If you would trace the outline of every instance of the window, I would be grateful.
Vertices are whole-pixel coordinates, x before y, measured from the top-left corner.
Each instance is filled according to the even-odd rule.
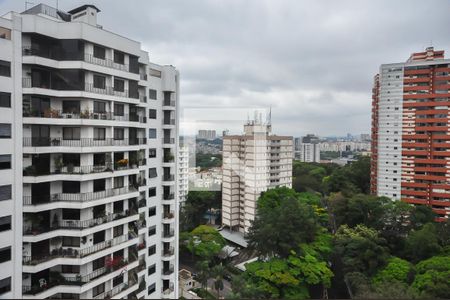
[[[96,286],[92,289],[93,297],[95,297],[105,292],[105,283],[103,283],[101,284]]]
[[[156,156],[156,148],[150,148],[149,151],[149,158],[155,158]]]
[[[72,101],[68,100],[70,101],[63,101],[62,106],[63,113],[72,114],[79,114],[80,112],[80,102],[78,101]]]
[[[11,124],[0,123],[0,139],[12,138],[11,137]]]
[[[10,277],[0,280],[0,295],[8,292],[11,291],[11,277]]]
[[[120,236],[124,234],[123,225],[118,225],[120,226],[115,226],[113,229],[113,236],[114,238]]]
[[[94,238],[94,239],[93,243],[96,244],[100,243],[104,241],[105,241],[105,231],[103,230],[104,231],[95,232],[93,236]]]
[[[6,200],[10,200],[12,197],[12,185],[2,185],[4,186],[0,186],[0,201]]]
[[[105,181],[107,180],[103,179],[98,179],[93,181],[93,191],[95,192],[104,191],[105,189]]]
[[[151,284],[148,288],[148,295],[149,295],[155,292],[156,288],[156,286],[154,282],[153,284]]]
[[[94,45],[93,54],[94,57],[97,58],[102,59],[104,60],[106,56],[106,50],[105,48],[100,46]]]
[[[120,64],[122,64],[122,66],[125,62],[125,57],[124,53],[120,52],[121,51],[114,50],[114,62]]]
[[[63,236],[62,246],[67,247],[80,247],[80,238],[78,237],[73,237]]]
[[[62,156],[63,165],[65,166],[70,165],[76,166],[80,166],[80,154],[74,153],[63,153]]]
[[[105,265],[105,257],[102,257],[97,259],[92,262],[93,269],[94,271],[98,269],[103,268]]]
[[[11,38],[11,30],[7,28],[1,27],[0,28],[0,38],[3,39],[10,40]]]
[[[149,237],[155,235],[156,233],[156,227],[155,225],[151,227],[148,229],[148,235]]]
[[[121,79],[114,78],[114,91],[124,92],[125,88],[125,81]]]
[[[11,155],[7,154],[9,155],[0,155],[0,170],[7,169],[11,169]]]
[[[11,106],[11,95],[10,93],[0,92],[0,107],[6,107],[10,108]]]
[[[106,102],[98,101],[94,101],[94,113],[105,113],[106,111]]]
[[[116,276],[114,279],[113,277],[113,287],[117,287],[116,286],[123,283],[123,279],[124,281],[123,275],[119,275],[120,276]]]
[[[149,171],[149,178],[153,178],[157,177],[157,169],[155,168],[150,168]]]
[[[124,140],[124,128],[114,128],[114,139],[117,140]]]
[[[117,116],[124,116],[124,105],[122,104],[115,103],[114,106],[114,115]]]
[[[148,267],[148,276],[149,276],[155,273],[156,271],[156,264],[152,264],[154,265]]]
[[[125,201],[115,201],[113,205],[113,209],[114,213],[119,213],[123,212],[124,208],[123,202]]]
[[[62,184],[62,192],[64,193],[79,194],[80,192],[80,181],[63,181]]]
[[[157,100],[157,91],[153,89],[149,89],[149,99],[156,100]]]
[[[94,128],[94,140],[105,140],[106,138],[106,129],[104,128]]]
[[[78,209],[62,209],[62,219],[67,220],[80,220],[80,210]]]
[[[63,127],[63,139],[66,140],[80,140],[81,130],[81,128],[77,127]]]
[[[149,131],[149,138],[152,139],[156,139],[157,136],[156,129],[150,128]]]
[[[13,229],[12,228],[11,225],[11,216],[0,217],[0,232],[1,232]]]
[[[7,247],[0,249],[0,263],[6,262],[11,260],[11,247]]]
[[[106,87],[106,78],[107,77],[95,74],[93,76],[94,83],[93,84],[94,88],[103,89],[107,88]]]
[[[80,272],[80,266],[78,265],[63,265],[61,266],[62,270],[62,273],[70,273],[79,274]],[[67,298],[62,298],[65,299]]]
[[[124,187],[124,177],[122,176],[118,177],[114,177],[114,188],[120,188]]]
[[[156,206],[152,207],[148,209],[148,213],[149,217],[155,216],[156,214]]]
[[[11,76],[11,63],[7,61],[0,60],[0,76],[4,76],[9,77]]]
[[[156,196],[156,188],[154,187],[150,188],[149,189],[149,195],[147,196],[151,197]]]
[[[156,119],[157,117],[157,110],[153,109],[149,109],[149,118],[152,119]]]
[[[153,245],[149,247],[148,250],[148,255],[150,256],[156,253],[156,245]]]

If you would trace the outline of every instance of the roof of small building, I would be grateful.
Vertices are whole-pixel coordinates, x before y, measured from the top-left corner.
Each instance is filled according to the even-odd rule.
[[[90,7],[94,9],[98,12],[100,12],[100,11],[95,5],[87,4],[76,8],[69,11],[68,12],[68,13],[73,15],[74,14],[78,13],[78,12],[86,10],[86,8]]]

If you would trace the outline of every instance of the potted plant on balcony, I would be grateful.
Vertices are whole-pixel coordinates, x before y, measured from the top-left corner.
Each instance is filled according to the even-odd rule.
[[[90,114],[88,109],[83,110],[85,111],[80,112],[80,118],[83,119],[88,119],[90,115]]]
[[[56,138],[53,138],[51,141],[53,146],[59,146],[60,144],[60,139]]]
[[[55,156],[54,160],[55,170],[54,172],[57,174],[60,174],[61,172],[61,170],[63,166],[62,156],[58,155],[59,156]]]
[[[23,173],[24,176],[32,176],[36,174],[36,167],[32,165],[31,165],[24,168]]]
[[[126,158],[122,159],[121,159],[116,162],[116,164],[118,167],[119,168],[123,168],[127,167],[129,162],[128,159],[124,159]]]

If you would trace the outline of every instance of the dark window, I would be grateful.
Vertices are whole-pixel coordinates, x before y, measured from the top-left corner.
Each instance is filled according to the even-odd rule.
[[[63,181],[62,184],[62,192],[64,193],[79,194],[80,192],[80,181]]]
[[[120,225],[113,228],[113,236],[114,238],[120,236],[124,234],[123,225]]]
[[[106,77],[104,76],[94,74],[93,77],[94,82],[93,84],[94,88],[105,89],[106,87]]]
[[[72,273],[79,274],[80,272],[80,266],[78,265],[63,265],[61,266],[62,270],[62,273]],[[67,298],[62,298],[65,299]]]
[[[1,232],[13,229],[12,228],[11,225],[11,216],[0,217],[0,232]]]
[[[123,276],[124,275],[118,275],[120,276],[115,276],[117,277],[113,278],[113,287],[118,286],[116,285],[122,284],[124,279]]]
[[[9,155],[0,155],[0,170],[3,169],[11,169],[11,155],[7,154]]]
[[[12,185],[2,185],[4,186],[0,186],[0,201],[5,200],[10,200],[12,197]]]
[[[71,165],[76,166],[80,166],[80,154],[74,153],[63,153],[62,155],[63,165],[66,166]]]
[[[11,124],[0,123],[0,139],[12,138],[11,137]]]
[[[92,289],[93,297],[95,297],[105,292],[105,283],[103,283],[101,284],[96,286]]]
[[[118,177],[114,177],[114,188],[120,188],[124,187],[124,177],[122,176]]]
[[[63,113],[72,114],[79,114],[80,112],[80,102],[78,101],[74,101],[66,100],[68,101],[63,101],[62,105],[63,111]]]
[[[10,93],[0,92],[0,107],[11,107],[11,95]]]
[[[6,262],[11,260],[11,247],[7,247],[0,249],[0,263]]]
[[[156,253],[156,245],[151,245],[153,246],[148,247],[148,255],[150,256]]]
[[[63,236],[62,246],[67,247],[80,247],[80,238],[78,237],[73,237]]]
[[[149,195],[147,196],[151,197],[156,196],[156,188],[154,187],[150,188],[149,189]]]
[[[11,277],[10,277],[0,280],[0,295],[8,292],[11,291]]]
[[[94,128],[94,140],[105,140],[106,138],[106,129],[104,128]]]
[[[152,264],[154,265],[148,267],[148,276],[149,276],[155,273],[156,271],[156,264]]]
[[[125,88],[125,81],[121,79],[118,79],[114,78],[114,89],[115,91],[124,92]]]
[[[115,103],[114,106],[114,115],[117,116],[124,116],[124,105],[122,104]]]
[[[157,117],[157,110],[153,109],[149,109],[149,118],[152,119],[156,119]]]
[[[114,139],[117,140],[124,140],[124,128],[114,128]]]
[[[148,236],[152,236],[156,234],[156,226],[153,226],[149,228],[148,231]]]
[[[148,287],[148,295],[149,295],[155,292],[156,290],[156,284],[154,283],[152,284]]]
[[[156,214],[156,207],[155,206],[148,209],[148,213],[149,217],[157,215]]]
[[[93,261],[92,266],[93,264],[93,269],[94,271],[98,269],[103,268],[105,265],[105,257],[100,257],[102,258],[99,258]]]
[[[129,71],[132,73],[139,74],[139,66],[138,57],[130,55],[129,56]]]
[[[128,81],[128,85],[129,97],[132,98],[139,99],[138,82],[139,81],[130,80]]]
[[[149,178],[153,178],[157,177],[157,169],[155,168],[150,168],[149,171]]]
[[[115,203],[114,201],[113,207],[114,213],[118,213],[123,212],[124,208],[123,201],[116,201]]]
[[[62,212],[62,218],[66,220],[80,220],[80,210],[78,209],[63,209]]]
[[[0,76],[5,76],[10,77],[11,75],[11,63],[7,61],[0,60]]]
[[[105,189],[105,184],[106,180],[104,179],[98,179],[93,181],[93,191],[95,192],[104,191]]]
[[[80,140],[81,130],[81,128],[77,127],[63,127],[63,139],[66,140]]]
[[[150,128],[149,131],[149,137],[150,139],[154,139],[158,136],[157,135],[156,129]]]
[[[101,242],[105,241],[105,231],[103,231],[105,230],[94,233],[94,240],[94,244],[97,244]]]
[[[102,59],[104,60],[106,56],[105,53],[106,53],[106,49],[105,48],[100,46],[94,45],[94,47],[93,56],[97,58]]]
[[[94,101],[94,113],[105,113],[106,111],[106,102],[96,101]]]
[[[125,61],[125,57],[124,53],[120,52],[121,51],[114,50],[114,62],[120,64],[122,64],[123,65]]]
[[[149,151],[149,158],[155,158],[156,156],[156,148],[150,148]]]
[[[153,89],[149,89],[149,99],[157,100],[157,91]]]

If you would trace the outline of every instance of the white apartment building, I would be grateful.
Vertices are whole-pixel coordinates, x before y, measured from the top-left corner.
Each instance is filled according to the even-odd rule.
[[[160,66],[150,62],[148,53],[142,50],[140,43],[103,29],[97,22],[98,7],[86,4],[67,13],[40,3],[22,13],[10,12],[0,18],[0,164],[0,298],[51,299],[118,299],[177,298],[178,242],[178,213],[177,175],[179,72],[172,66]]]
[[[180,206],[182,206],[186,200],[189,189],[189,150],[188,146],[181,146],[178,150],[178,169],[179,173],[178,174],[178,178],[179,188],[178,186],[179,202]]]
[[[260,121],[249,121],[244,127],[244,135],[225,135],[223,141],[223,175],[222,198],[222,225],[227,229],[245,234],[248,230],[255,217],[257,201],[261,193],[271,188],[282,186],[292,187],[292,180],[293,138],[289,136],[279,136],[271,134],[271,124]]]

